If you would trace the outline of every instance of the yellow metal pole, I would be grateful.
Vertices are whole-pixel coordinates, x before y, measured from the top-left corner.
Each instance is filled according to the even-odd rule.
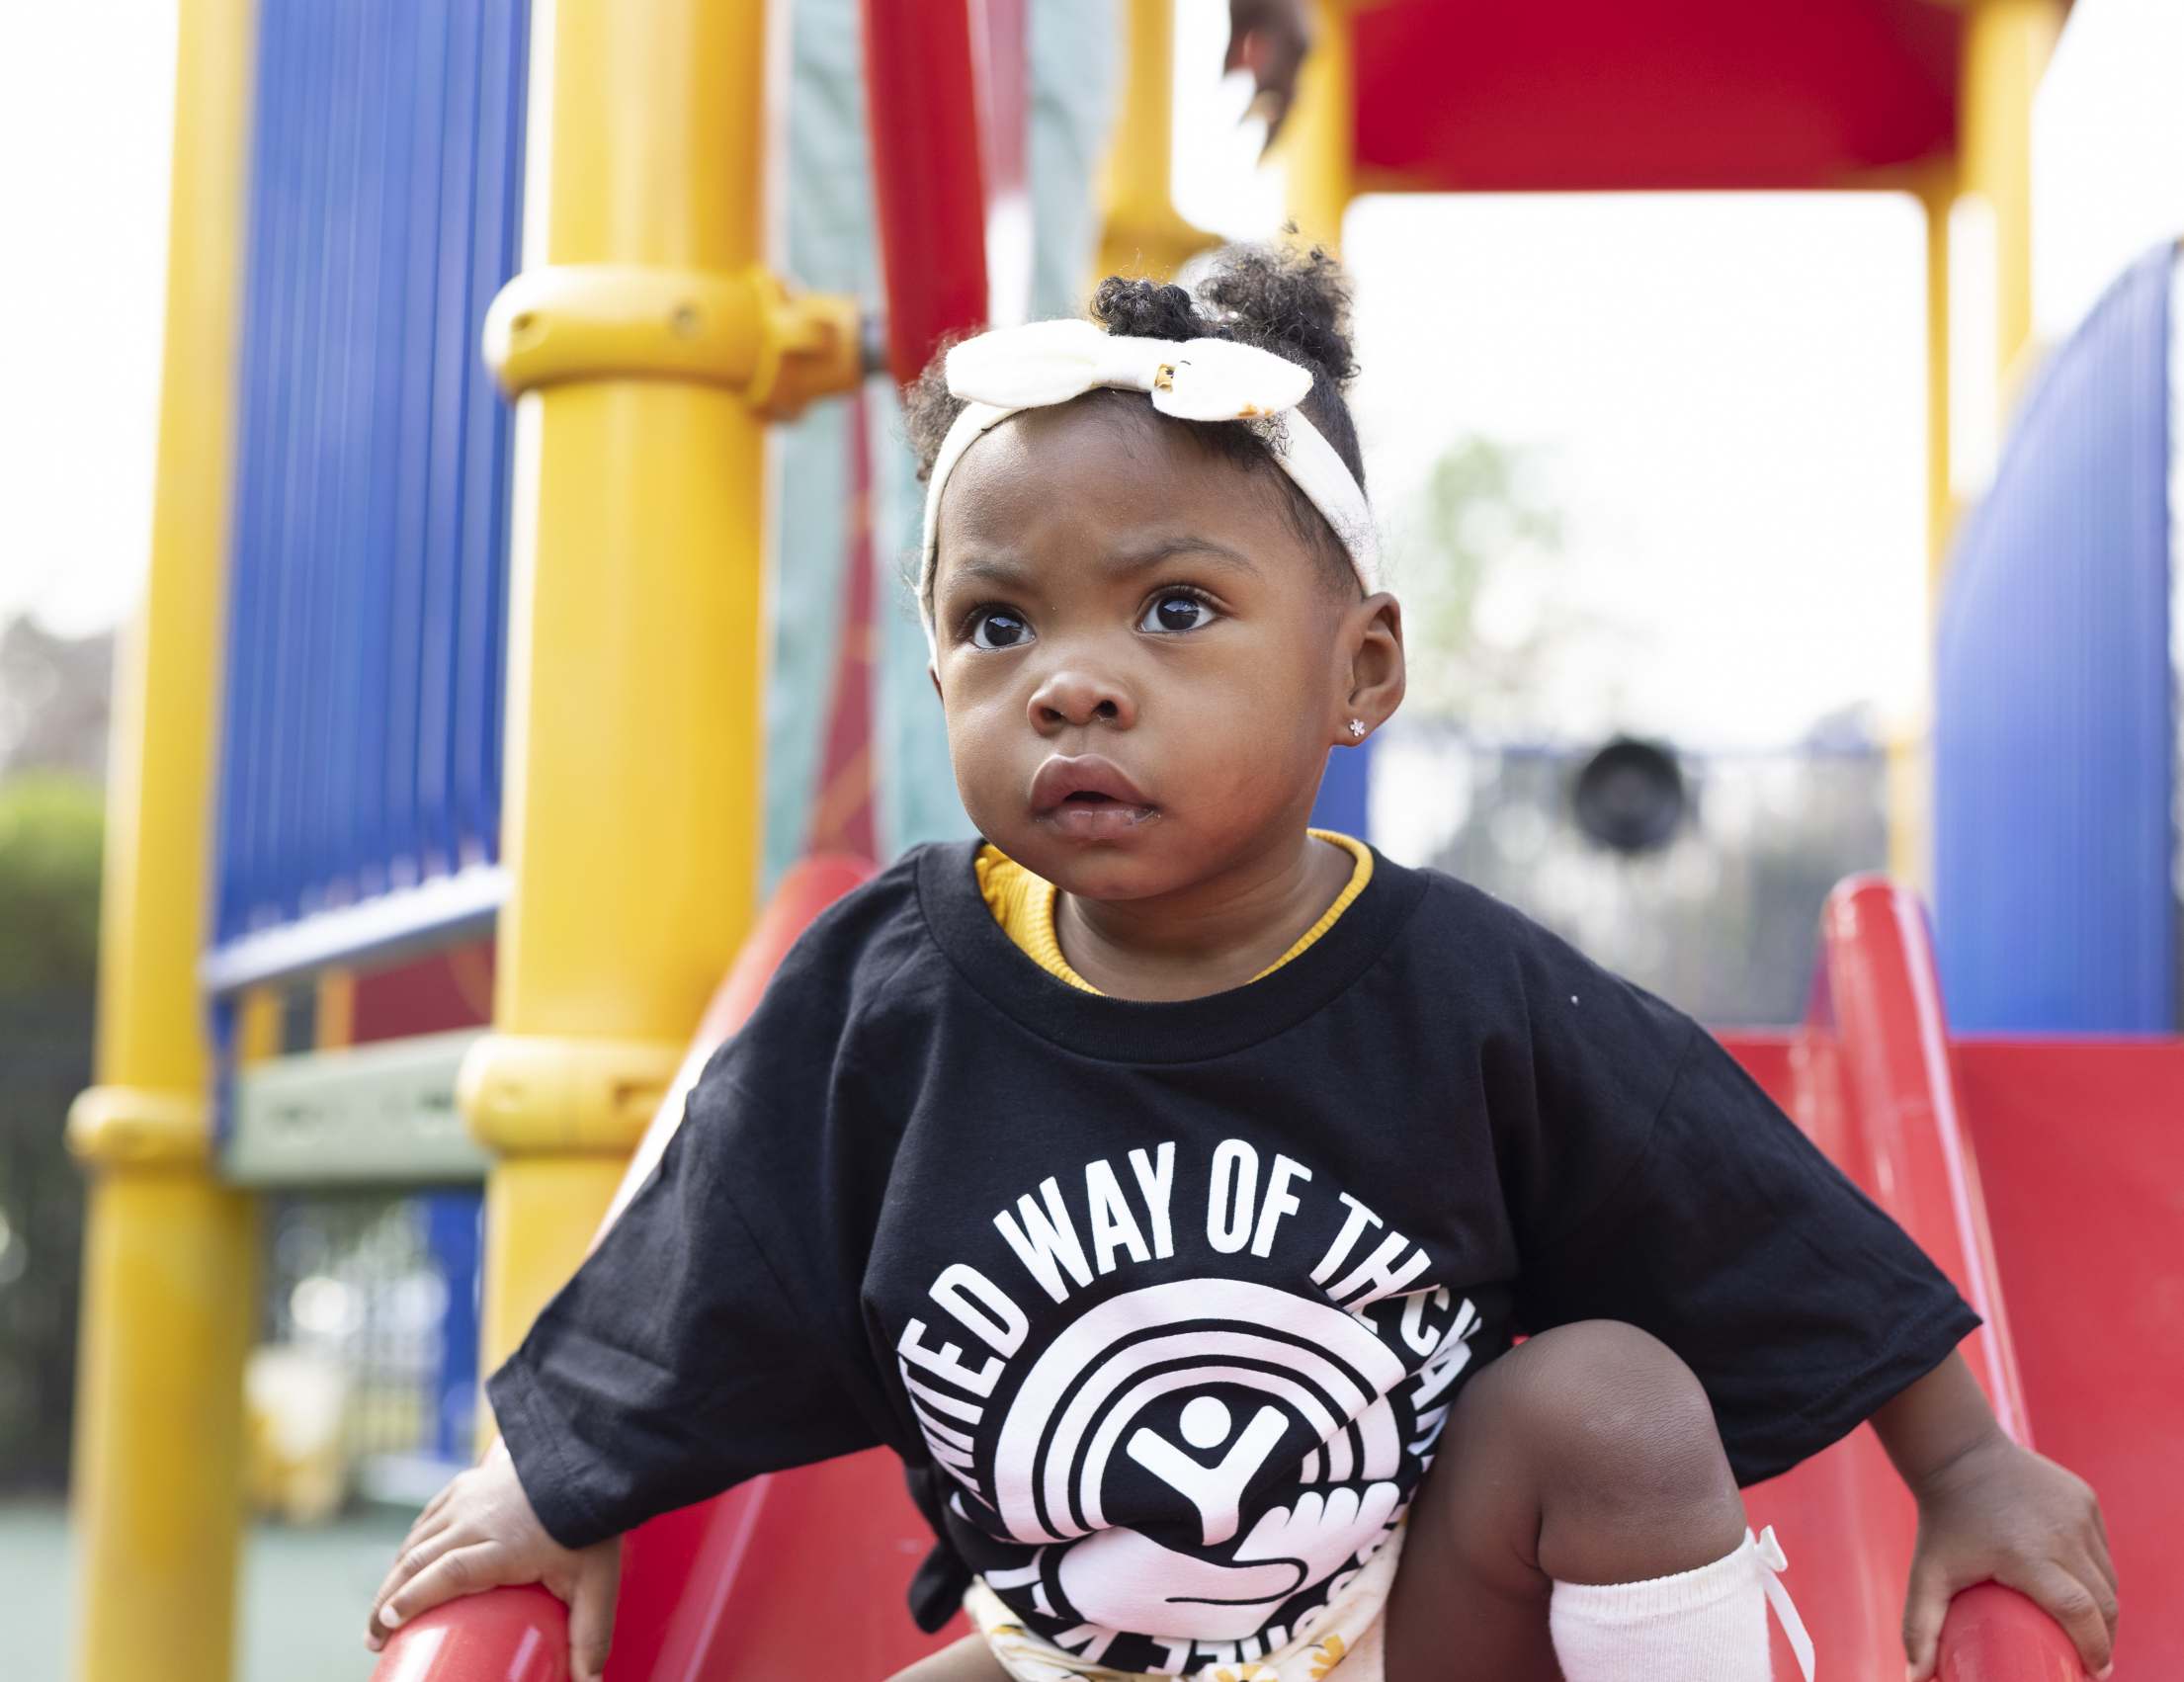
[[[1956,196],[1957,172],[1953,159],[1936,165],[1919,180],[1918,195],[1925,218],[1926,278],[1927,488],[1930,591],[1938,588],[1942,563],[1956,514],[1951,462],[1951,415],[1950,210]]]
[[[102,940],[98,1080],[71,1109],[69,1142],[90,1173],[73,1502],[79,1567],[76,1673],[87,1682],[223,1682],[229,1676],[241,1499],[241,1371],[252,1319],[251,1203],[212,1182],[207,1122],[210,1063],[195,969],[204,943],[232,427],[232,397],[253,10],[249,0],[183,0],[180,13],[161,409],[150,559],[143,609],[127,640],[115,713]]]
[[[1958,190],[1955,159],[1944,159],[1924,170],[1913,184],[1924,213],[1926,241],[1926,315],[1928,599],[1930,615],[1938,607],[1941,573],[1957,512],[1951,465],[1951,326],[1950,210]],[[1904,721],[1886,744],[1889,868],[1891,875],[1923,891],[1931,887],[1931,775],[1927,732],[1922,722]]]
[[[2033,99],[2061,28],[2063,8],[2059,0],[1979,0],[1967,14],[1961,67],[1959,126],[1963,192],[1981,195],[1993,209],[1995,246],[1996,359],[2005,400],[2025,372],[2018,362],[2032,336],[2031,129]]]
[[[761,590],[763,423],[743,394],[699,375],[607,373],[529,389],[517,405],[504,840],[513,892],[500,914],[495,1035],[480,1043],[463,1068],[461,1097],[471,1131],[497,1156],[489,1180],[482,1337],[487,1369],[504,1359],[581,1256],[638,1135],[753,913],[757,883],[764,646]],[[539,11],[534,47],[525,241],[527,271],[605,264],[606,286],[641,285],[644,271],[733,275],[761,258],[766,16],[763,0],[561,0]],[[670,336],[714,330],[696,305],[674,311]],[[519,310],[506,329],[519,351],[540,321]]]
[[[1127,54],[1125,95],[1106,168],[1105,193],[1106,217],[1095,280],[1112,274],[1169,280],[1191,256],[1219,243],[1218,237],[1191,225],[1175,210],[1171,190],[1174,22],[1173,0],[1130,0],[1127,17]]]
[[[2031,132],[2033,99],[2061,27],[2061,0],[1975,0],[1967,10],[1960,65],[1957,157],[1937,164],[1917,186],[1927,220],[1928,432],[1928,600],[1938,617],[1951,541],[1960,511],[1952,470],[1953,429],[2001,423],[2033,361]],[[1992,211],[1998,415],[1952,414],[1950,211],[1963,195],[1978,196]],[[1931,881],[1931,768],[1928,741],[1924,733],[1890,744],[1890,872],[1924,888]],[[1970,274],[1954,279],[1978,284]]]
[[[1280,142],[1287,169],[1287,205],[1301,241],[1339,254],[1344,213],[1355,191],[1355,77],[1352,17],[1348,0],[1315,0],[1313,42],[1300,72],[1296,99]]]

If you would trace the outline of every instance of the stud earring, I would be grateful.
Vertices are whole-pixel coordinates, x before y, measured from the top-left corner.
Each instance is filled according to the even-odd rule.
[[[1352,718],[1349,723],[1348,727],[1352,737],[1362,739],[1367,735],[1367,726],[1363,720],[1358,718]]]

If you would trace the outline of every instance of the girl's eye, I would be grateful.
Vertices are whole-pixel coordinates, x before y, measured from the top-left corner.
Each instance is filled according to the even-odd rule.
[[[983,611],[972,624],[969,636],[974,646],[982,649],[995,650],[1016,646],[1031,636],[1030,628],[1021,617],[1010,610],[996,608]]]
[[[1145,631],[1180,632],[1196,630],[1211,624],[1217,616],[1207,604],[1194,596],[1174,592],[1158,598],[1148,610],[1138,629]]]

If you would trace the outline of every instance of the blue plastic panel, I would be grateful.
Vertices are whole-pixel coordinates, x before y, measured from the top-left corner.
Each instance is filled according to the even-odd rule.
[[[485,307],[517,265],[529,0],[263,0],[242,354],[241,429],[231,571],[218,865],[218,941],[491,860],[497,855],[508,527],[508,413],[476,350]]]
[[[1339,745],[1329,750],[1328,760],[1309,820],[1311,826],[1335,831],[1359,840],[1370,840],[1370,788],[1372,753],[1377,737],[1370,737],[1353,747]]]
[[[2128,270],[2047,370],[2013,433],[1990,493],[1971,518],[1951,564],[1937,646],[1935,750],[1935,886],[1940,967],[1952,1025],[1968,1031],[2170,1032],[2176,1025],[2175,916],[2170,883],[2173,740],[2168,559],[2168,316],[2173,249],[2164,245]]]

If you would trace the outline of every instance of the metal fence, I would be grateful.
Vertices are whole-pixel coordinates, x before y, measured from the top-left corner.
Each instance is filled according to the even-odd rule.
[[[1681,755],[1686,814],[1664,846],[1638,855],[1623,855],[1587,837],[1575,820],[1571,794],[1592,749],[1484,742],[1454,731],[1415,729],[1384,736],[1372,771],[1375,843],[1402,863],[1434,865],[1504,899],[1571,941],[1595,960],[1714,1026],[1788,1024],[1802,1020],[1810,984],[1819,913],[1828,889],[1844,876],[1886,865],[1888,766],[1885,750],[1871,744],[1814,745],[1778,752]]]

